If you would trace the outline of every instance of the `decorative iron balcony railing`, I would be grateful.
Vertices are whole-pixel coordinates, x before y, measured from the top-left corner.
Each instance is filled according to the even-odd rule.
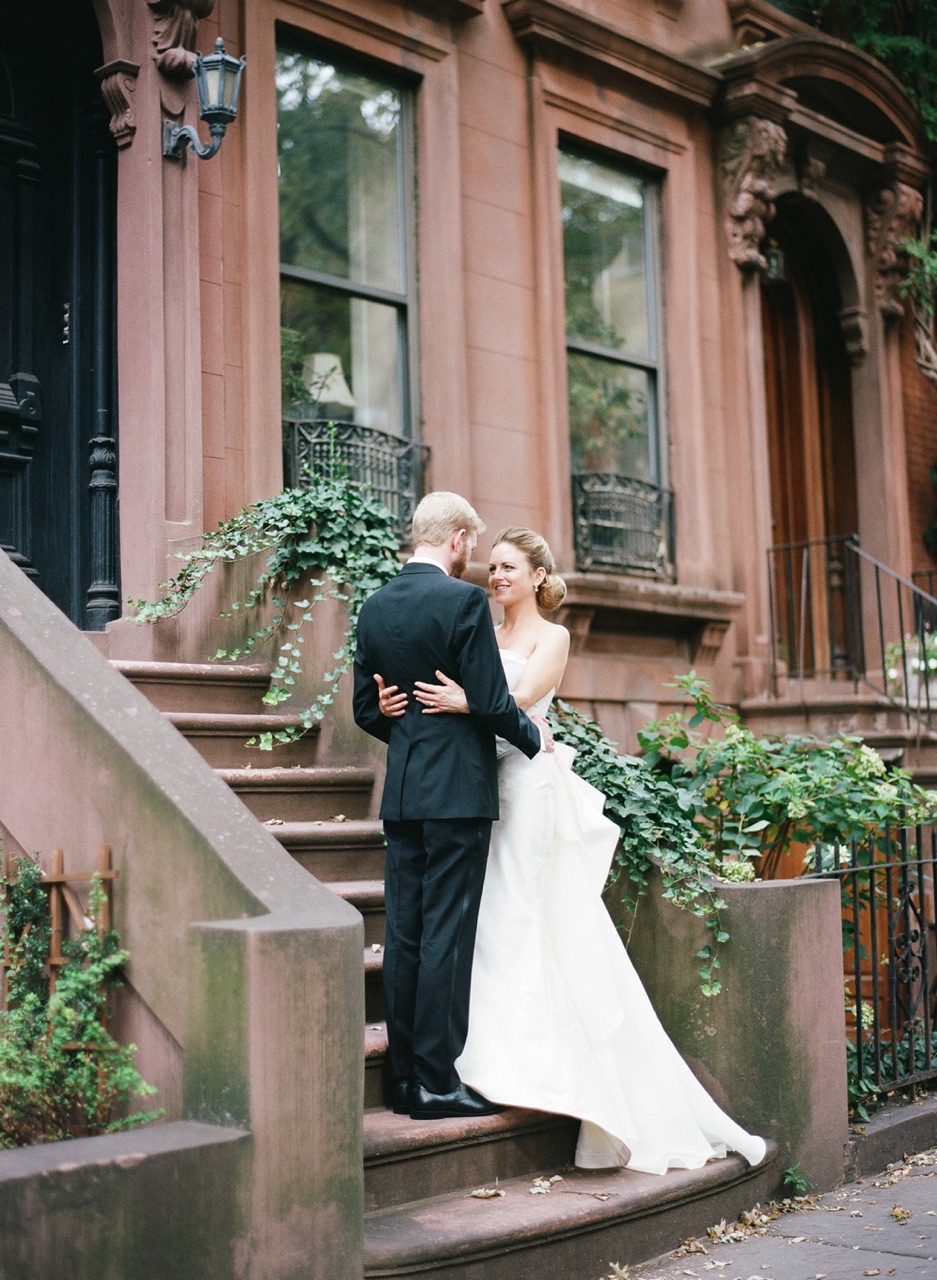
[[[423,494],[430,451],[426,446],[353,423],[286,418],[283,423],[285,483],[291,487],[305,487],[311,476],[346,477],[356,483],[369,486],[375,495],[394,515],[396,532],[403,540],[408,535],[414,509]]]
[[[647,574],[660,579],[672,579],[674,559],[673,496],[670,491],[642,481],[607,472],[584,471],[572,476],[574,531],[577,566],[580,570],[600,570]]]

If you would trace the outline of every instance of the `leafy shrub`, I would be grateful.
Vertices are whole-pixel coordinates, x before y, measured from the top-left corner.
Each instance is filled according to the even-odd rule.
[[[51,935],[48,901],[37,862],[27,858],[16,859],[12,877],[0,879],[7,901],[0,929],[0,941],[7,949],[7,1008],[0,1012],[0,1147],[14,1147],[115,1131],[158,1118],[159,1112],[137,1113],[114,1119],[114,1110],[157,1091],[142,1079],[133,1064],[135,1046],[118,1045],[102,1022],[108,991],[119,983],[119,973],[127,958],[113,930],[99,933],[92,924],[63,945],[66,956],[52,994],[46,965]],[[104,896],[98,880],[93,881],[89,904],[92,915],[99,913]]]

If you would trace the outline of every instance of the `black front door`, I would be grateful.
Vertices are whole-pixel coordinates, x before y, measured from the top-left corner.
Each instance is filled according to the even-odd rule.
[[[93,70],[103,62],[99,35],[90,0],[55,0],[44,5],[41,33],[30,5],[0,6],[0,545],[73,621],[84,629],[99,629],[120,613],[116,547],[116,435],[114,373],[114,270],[115,150]]]

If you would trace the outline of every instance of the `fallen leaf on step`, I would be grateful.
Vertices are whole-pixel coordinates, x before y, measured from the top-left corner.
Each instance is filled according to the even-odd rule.
[[[277,818],[272,818],[264,821],[264,825],[275,826],[284,825],[284,820]]]
[[[898,1204],[894,1204],[892,1210],[892,1215],[895,1221],[900,1225],[904,1225],[911,1219],[912,1213]]]
[[[339,823],[344,822],[348,820],[345,814],[337,814],[336,815],[332,815],[330,821]]]
[[[803,1242],[808,1238],[805,1236],[792,1237],[790,1243],[801,1243]]]
[[[863,1217],[862,1211],[858,1210],[851,1210],[849,1216],[855,1218],[859,1218]]]
[[[506,1193],[497,1186],[493,1188],[478,1188],[470,1192],[470,1198],[489,1199],[500,1197],[504,1197]]]
[[[627,1265],[623,1267],[619,1264],[610,1262],[609,1265],[611,1269],[606,1280],[628,1280],[629,1274],[629,1268]]]
[[[704,1244],[697,1238],[689,1238],[684,1240],[675,1252],[676,1256],[697,1253],[708,1254],[708,1251]]]
[[[877,1276],[881,1274],[881,1268],[870,1269],[864,1270],[862,1274],[867,1277],[873,1276]]]
[[[374,953],[381,953],[383,950],[383,945],[378,943],[371,943],[371,951]]]
[[[603,1192],[598,1193],[594,1193],[594,1198],[600,1201],[608,1201],[611,1197],[611,1193]]]

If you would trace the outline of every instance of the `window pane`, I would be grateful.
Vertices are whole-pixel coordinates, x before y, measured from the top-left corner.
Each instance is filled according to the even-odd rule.
[[[604,359],[569,351],[568,366],[572,471],[577,474],[586,471],[606,471],[625,477],[647,481],[653,480],[648,424],[649,378],[645,371]]]
[[[646,251],[646,183],[593,160],[561,152],[559,159],[561,187],[566,293],[567,335],[630,354],[652,358],[652,328],[650,322]]]
[[[278,131],[281,262],[326,273],[354,282],[399,291],[404,289],[402,248],[400,92],[391,86],[295,51],[279,48],[277,58]]]
[[[400,371],[402,365],[397,308],[356,298],[331,289],[284,280],[281,287],[284,414],[352,422],[399,436],[403,434]]]

